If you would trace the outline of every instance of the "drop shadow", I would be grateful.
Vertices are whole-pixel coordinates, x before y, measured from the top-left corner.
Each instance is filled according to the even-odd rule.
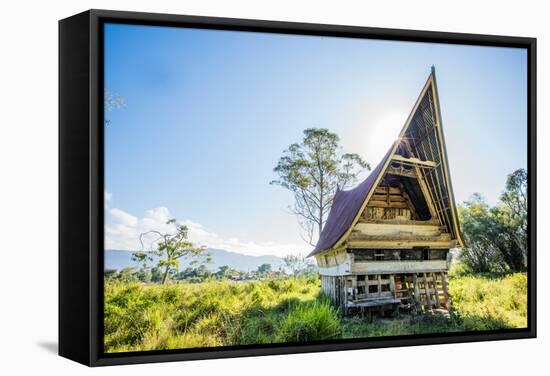
[[[45,342],[39,342],[38,341],[37,346],[50,353],[56,355],[58,354],[58,343],[56,342],[49,342],[43,341]]]

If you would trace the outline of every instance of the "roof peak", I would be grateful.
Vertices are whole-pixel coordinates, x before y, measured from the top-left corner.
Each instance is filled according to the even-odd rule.
[[[431,66],[431,73],[415,103],[398,137],[394,142],[382,160],[363,182],[349,190],[339,190],[337,201],[336,196],[323,229],[315,248],[308,256],[311,256],[342,244],[358,219],[360,214],[388,167],[389,161],[403,142],[405,137],[413,139],[420,135],[422,141],[417,140],[417,143],[430,141],[431,145],[423,146],[422,153],[417,145],[409,145],[409,148],[414,148],[418,159],[438,162],[438,176],[442,176],[436,180],[432,178],[429,189],[438,194],[437,201],[434,205],[441,206],[436,213],[442,213],[440,218],[442,223],[459,243],[463,244],[458,223],[458,218],[448,168],[447,154],[441,127],[440,113],[435,76],[435,66]],[[406,135],[414,126],[416,130],[414,134]],[[432,144],[438,146],[434,149],[430,148]],[[422,132],[426,132],[426,137],[422,136]],[[440,192],[446,190],[446,195]]]

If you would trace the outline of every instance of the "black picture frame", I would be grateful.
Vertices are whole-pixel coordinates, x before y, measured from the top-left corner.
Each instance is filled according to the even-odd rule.
[[[422,345],[529,338],[536,338],[536,57],[536,38],[454,33],[255,20],[99,10],[89,10],[59,21],[59,355],[89,366],[93,366],[282,354]],[[522,329],[453,333],[329,341],[303,344],[296,343],[106,354],[102,350],[103,284],[103,112],[103,27],[104,22],[191,27],[195,28],[374,39],[525,48],[528,56],[528,111],[527,118],[529,179],[528,183],[529,213],[528,234],[530,253],[528,264],[528,328]]]

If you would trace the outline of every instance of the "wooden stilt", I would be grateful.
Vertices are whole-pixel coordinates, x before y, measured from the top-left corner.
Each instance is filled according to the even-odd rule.
[[[441,274],[442,283],[442,287],[445,299],[445,307],[448,311],[450,308],[450,297],[448,291],[446,278],[446,274],[447,273],[443,272]]]
[[[437,309],[438,308],[440,308],[440,304],[439,293],[437,286],[436,274],[432,272],[431,274],[433,287],[435,300]]]
[[[414,295],[414,300],[417,307],[418,308],[423,310],[423,306],[424,305],[420,304],[420,291],[418,277],[416,273],[414,274],[413,275]]]
[[[430,294],[429,283],[427,279],[426,273],[423,273],[424,284],[424,288],[426,297],[425,301],[425,305],[427,309],[431,309],[432,307],[432,303]]]
[[[444,308],[449,310],[450,304],[450,298],[447,288],[446,274],[442,272],[423,272],[408,274],[381,274],[337,276],[322,276],[321,285],[324,292],[341,310],[344,315],[355,313],[362,316],[367,316],[373,312],[381,316],[387,315],[389,311],[396,313],[400,307],[417,312],[425,312],[429,310]]]

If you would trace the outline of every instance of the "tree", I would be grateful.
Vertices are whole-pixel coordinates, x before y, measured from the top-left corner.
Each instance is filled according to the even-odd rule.
[[[105,89],[104,94],[104,109],[107,113],[107,111],[111,111],[117,108],[121,108],[125,107],[125,102],[123,97],[118,95],[116,95],[111,92]],[[106,125],[110,124],[110,120],[109,119],[105,119],[105,123]]]
[[[500,198],[500,202],[491,208],[479,194],[474,194],[471,200],[466,202],[459,210],[462,227],[467,247],[461,251],[461,258],[474,271],[479,272],[511,270],[516,271],[526,271],[528,254],[527,233],[527,208],[528,204],[527,191],[527,170],[519,169],[508,175],[504,192]]]
[[[228,277],[231,269],[228,265],[224,265],[219,267],[217,272],[215,273],[221,278]]]
[[[495,243],[494,237],[496,222],[492,216],[491,209],[482,196],[476,193],[470,200],[465,202],[464,205],[459,207],[460,222],[462,226],[465,242],[467,246],[461,251],[460,256],[461,261],[468,265],[473,272],[487,272],[501,270],[501,258],[499,250]]]
[[[506,188],[504,192],[501,196],[501,203],[495,211],[495,215],[502,226],[502,230],[509,239],[511,245],[507,251],[503,251],[510,267],[516,270],[525,270],[527,264],[528,242],[527,232],[528,218],[528,198],[527,194],[528,174],[525,169],[519,169],[508,175],[506,183]]]
[[[117,272],[117,270],[115,269],[105,269],[104,271],[104,275],[105,279],[110,279],[116,276]]]
[[[214,274],[221,279],[231,277],[239,277],[244,274],[243,273],[237,270],[232,268],[227,265],[224,265],[219,267],[217,272]]]
[[[203,263],[197,268],[188,267],[182,271],[176,274],[175,279],[182,280],[203,281],[211,276],[211,272]]]
[[[171,219],[166,223],[170,225],[175,225],[175,232],[164,233],[155,230],[151,230],[140,234],[140,242],[142,246],[142,250],[133,253],[133,258],[145,265],[147,261],[153,261],[153,256],[158,256],[157,268],[163,270],[161,282],[165,284],[170,274],[176,272],[179,266],[179,260],[183,258],[191,259],[190,264],[194,265],[200,262],[211,262],[210,255],[204,246],[197,246],[188,240],[188,230],[187,226],[180,224],[176,224],[176,219]],[[143,238],[153,235],[155,238],[151,244],[151,248],[148,252],[144,251]]]
[[[292,274],[296,276],[302,274],[309,274],[309,272],[315,271],[315,266],[312,260],[307,259],[302,255],[300,254],[296,255],[290,254],[283,257],[283,261],[285,264],[286,268],[290,270]]]
[[[260,274],[264,274],[268,273],[272,271],[272,267],[271,264],[265,263],[258,267],[257,272]]]
[[[345,189],[356,183],[358,174],[366,169],[370,170],[370,166],[357,154],[344,153],[339,145],[339,137],[327,129],[321,128],[310,128],[303,131],[304,136],[301,142],[292,144],[284,152],[274,170],[278,175],[280,179],[271,181],[272,184],[281,186],[291,191],[294,196],[294,205],[289,207],[290,211],[297,216],[300,225],[305,233],[304,240],[313,246],[315,236],[320,234],[331,207],[335,193],[339,189]]]
[[[151,282],[157,283],[162,282],[163,276],[163,274],[160,268],[155,266],[151,268]]]
[[[152,278],[152,274],[150,270],[148,268],[144,267],[143,266],[140,270],[135,273],[136,277],[142,282],[147,283],[151,282]]]
[[[198,266],[200,267],[194,269],[195,276],[201,281],[206,279],[210,277],[212,273],[211,272],[211,271],[207,269],[207,268],[204,264],[202,265]]]
[[[126,282],[136,282],[138,279],[136,275],[135,274],[135,268],[131,267],[127,267],[123,268],[117,273],[116,278],[121,281]]]

